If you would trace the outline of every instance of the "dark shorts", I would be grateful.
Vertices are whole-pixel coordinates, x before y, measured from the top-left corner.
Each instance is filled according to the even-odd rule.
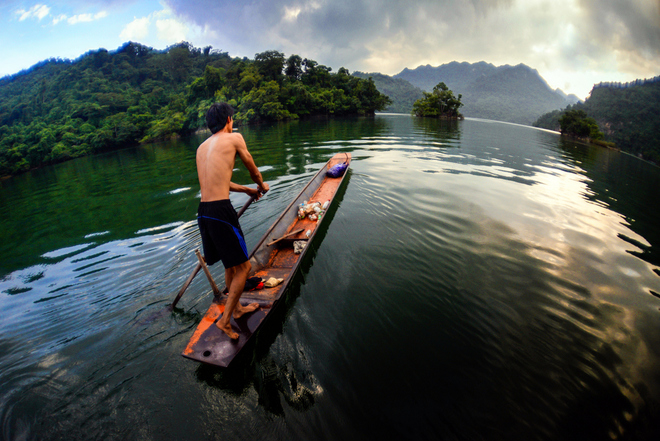
[[[213,201],[211,202],[200,202],[198,209],[198,223],[201,235],[205,260],[209,266],[221,260],[225,268],[230,268],[248,261],[248,253],[243,233],[238,222],[237,213],[227,198],[226,200]]]

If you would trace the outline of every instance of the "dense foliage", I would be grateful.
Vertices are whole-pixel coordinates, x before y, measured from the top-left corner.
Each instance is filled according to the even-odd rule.
[[[424,92],[424,97],[416,101],[413,106],[413,114],[419,117],[459,118],[463,117],[457,110],[463,105],[461,102],[461,93],[456,98],[452,92],[442,81],[433,88],[433,93]]]
[[[102,49],[90,52],[74,61],[52,59],[38,64],[29,70],[0,79],[0,176],[17,173],[43,164],[61,161],[99,151],[186,134],[205,127],[204,116],[206,110],[213,101],[228,101],[237,111],[235,118],[239,122],[273,121],[319,115],[372,114],[387,107],[391,101],[377,90],[373,81],[355,78],[343,67],[336,73],[312,60],[293,55],[287,58],[280,52],[268,51],[255,55],[254,60],[235,58],[209,47],[198,49],[182,42],[161,52],[130,41],[112,53]]]
[[[603,134],[599,129],[595,119],[588,117],[586,113],[582,110],[575,109],[566,111],[559,119],[561,133],[570,136],[580,138],[587,138],[593,140],[599,140],[603,138]]]
[[[627,84],[601,84],[594,87],[586,102],[567,107],[564,111],[544,115],[533,125],[554,130],[560,129],[559,122],[561,115],[573,111],[581,111],[595,120],[599,128],[604,134],[604,139],[613,142],[622,150],[660,164],[660,133],[657,129],[660,125],[660,78],[656,78],[646,81],[638,81]]]
[[[406,80],[385,75],[378,73],[371,73],[353,72],[353,76],[365,79],[372,78],[377,89],[382,93],[386,95],[392,100],[392,104],[385,109],[386,112],[401,113],[410,114],[412,110],[415,101],[423,97],[423,91]]]

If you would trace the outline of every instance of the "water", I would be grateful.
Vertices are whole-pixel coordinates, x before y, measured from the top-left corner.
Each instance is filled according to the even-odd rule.
[[[180,354],[212,298],[207,281],[198,275],[174,312],[159,316],[194,268],[200,240],[194,219],[199,196],[193,153],[204,136],[79,159],[0,181],[0,412],[3,440],[351,439],[657,439],[660,432],[660,210],[660,170],[625,154],[563,141],[557,134],[515,125],[476,120],[450,123],[389,114],[372,118],[301,122],[241,129],[272,191],[248,209],[241,220],[250,248],[321,165],[336,152],[352,152],[353,160],[345,191],[338,196],[339,206],[311,251],[283,307],[261,331],[238,365],[225,371],[186,360]],[[250,176],[240,167],[233,180],[248,184]],[[219,264],[211,269],[220,284],[223,271]],[[241,206],[246,196],[235,195],[234,206]]]

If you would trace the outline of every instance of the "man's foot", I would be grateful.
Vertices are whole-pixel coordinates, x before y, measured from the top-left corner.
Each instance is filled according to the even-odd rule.
[[[235,310],[234,309],[233,315],[234,319],[238,319],[245,314],[253,312],[259,308],[259,304],[257,303],[253,303],[248,305],[244,307],[238,303]]]
[[[231,340],[235,340],[239,338],[239,336],[237,333],[233,332],[233,330],[230,323],[224,324],[219,319],[216,323],[216,326],[226,334]]]

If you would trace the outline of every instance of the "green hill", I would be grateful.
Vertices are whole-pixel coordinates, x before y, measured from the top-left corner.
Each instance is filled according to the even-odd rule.
[[[18,173],[43,164],[57,162],[92,153],[186,134],[205,127],[204,118],[206,109],[215,101],[228,101],[237,111],[234,119],[244,123],[292,119],[320,115],[372,114],[390,104],[390,100],[376,89],[374,82],[352,76],[343,67],[337,72],[312,60],[293,55],[288,58],[278,51],[268,51],[255,55],[255,60],[235,58],[211,48],[197,49],[187,43],[181,43],[160,51],[130,41],[115,51],[99,50],[90,52],[73,61],[56,59],[47,60],[17,74],[0,79],[0,176]]]
[[[590,117],[595,119],[606,140],[613,142],[622,150],[631,153],[660,164],[660,133],[658,129],[660,125],[660,76],[649,80],[638,80],[634,82],[625,84],[615,83],[603,83],[595,85],[586,101],[568,107],[563,111],[557,111],[541,116],[533,125],[558,131],[558,120],[566,110],[583,110]]]

